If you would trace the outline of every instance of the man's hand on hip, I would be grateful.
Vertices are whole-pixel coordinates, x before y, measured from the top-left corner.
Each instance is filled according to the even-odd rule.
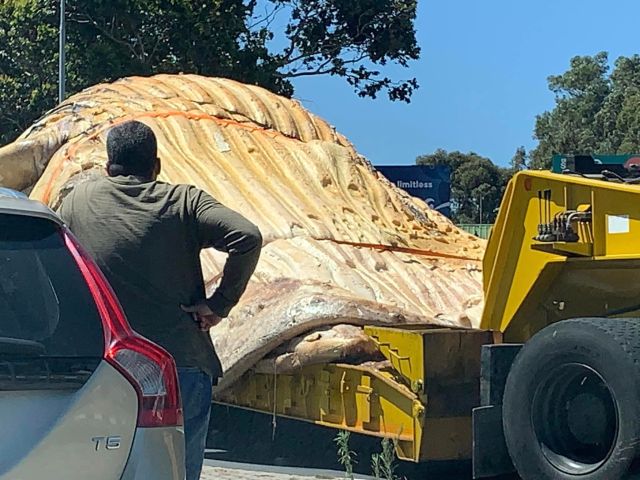
[[[186,312],[191,313],[195,321],[199,324],[199,328],[203,331],[207,331],[221,322],[223,318],[219,316],[212,311],[204,300],[202,300],[193,305],[189,306],[181,305],[182,310]]]

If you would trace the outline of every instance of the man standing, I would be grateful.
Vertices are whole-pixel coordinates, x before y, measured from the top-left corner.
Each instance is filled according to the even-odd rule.
[[[227,316],[244,291],[258,261],[262,240],[259,229],[239,214],[225,207],[205,192],[189,185],[172,185],[156,181],[160,169],[156,138],[152,130],[143,123],[131,121],[112,128],[107,136],[108,176],[78,184],[64,200],[58,213],[93,257],[115,290],[134,329],[170,352],[176,361],[184,409],[187,480],[199,480],[202,466],[211,405],[212,385],[222,373],[208,330]],[[210,298],[206,298],[199,253],[208,246],[226,252],[228,257],[219,286]]]

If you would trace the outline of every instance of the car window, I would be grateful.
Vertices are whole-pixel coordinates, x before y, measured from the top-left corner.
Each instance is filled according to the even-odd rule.
[[[101,320],[90,292],[73,258],[66,248],[57,226],[49,220],[19,215],[0,214],[0,354],[10,352],[51,357],[102,357],[104,344]]]

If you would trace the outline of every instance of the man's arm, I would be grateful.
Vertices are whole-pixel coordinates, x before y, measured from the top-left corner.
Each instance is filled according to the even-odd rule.
[[[195,193],[193,205],[199,241],[202,248],[211,247],[228,254],[221,281],[218,287],[212,296],[206,300],[206,304],[213,313],[219,317],[223,318],[229,315],[230,310],[237,304],[245,290],[251,276],[256,268],[262,245],[262,237],[258,227],[236,212],[226,207],[204,192],[194,188]]]

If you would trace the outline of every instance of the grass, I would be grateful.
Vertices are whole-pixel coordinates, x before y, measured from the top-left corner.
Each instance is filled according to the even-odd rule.
[[[381,443],[382,449],[381,453],[373,454],[371,460],[372,470],[374,475],[377,480],[399,480],[395,473],[397,465],[396,464],[395,442],[392,442],[389,438],[384,438]]]
[[[401,480],[395,473],[396,467],[396,454],[395,452],[396,442],[384,437],[381,443],[382,449],[380,453],[373,454],[371,458],[371,467],[376,480]],[[354,480],[353,468],[356,463],[356,453],[349,448],[350,432],[346,431],[339,431],[334,441],[338,447],[338,460],[345,470],[345,479],[350,480]]]
[[[355,457],[356,457],[356,453],[350,450],[349,444],[350,432],[346,431],[340,431],[334,440],[338,447],[338,460],[345,470],[345,479],[350,480],[354,480],[353,467],[356,462]]]

